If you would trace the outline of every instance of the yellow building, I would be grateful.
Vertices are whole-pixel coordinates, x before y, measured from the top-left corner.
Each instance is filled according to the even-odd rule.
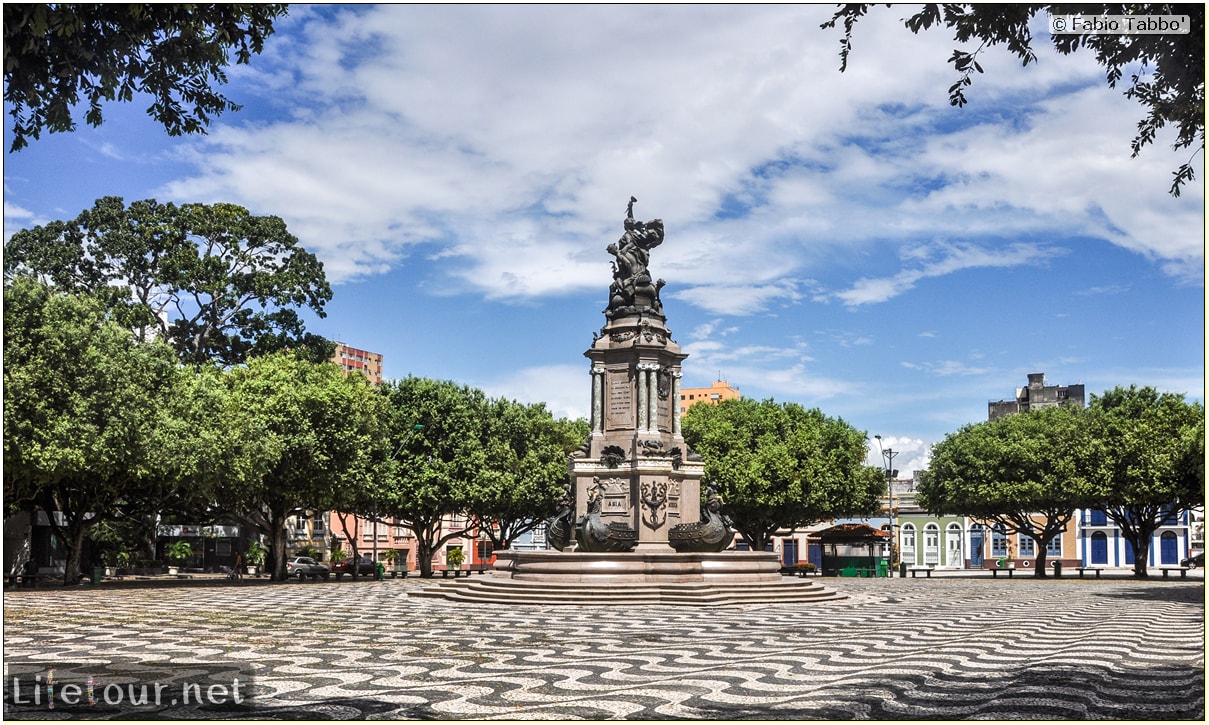
[[[710,388],[682,388],[680,392],[680,415],[683,416],[692,405],[703,402],[715,404],[724,400],[738,399],[741,397],[739,389],[732,386],[725,381],[714,381]]]
[[[362,373],[374,384],[382,384],[382,371],[383,355],[354,348],[343,343],[338,343],[331,361],[339,365],[347,372],[357,371]]]

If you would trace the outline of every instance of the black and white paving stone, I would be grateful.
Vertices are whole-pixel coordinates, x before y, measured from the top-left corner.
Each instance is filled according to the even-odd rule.
[[[414,587],[433,585],[413,579],[376,582],[228,583],[189,587],[96,587],[4,592],[4,653],[5,679],[59,663],[142,671],[145,677],[187,678],[190,665],[237,668],[255,679],[242,703],[165,705],[140,716],[176,719],[465,719],[530,720],[619,719],[966,720],[1205,719],[1205,592],[1203,579],[1171,580],[825,579],[849,598],[814,603],[717,607],[508,606],[455,603],[407,597]],[[130,718],[131,710],[97,708],[85,716]]]

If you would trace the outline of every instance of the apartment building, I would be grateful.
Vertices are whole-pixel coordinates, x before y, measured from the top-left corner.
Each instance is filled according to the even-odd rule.
[[[342,342],[337,342],[335,351],[330,361],[339,365],[347,372],[358,372],[365,375],[374,384],[382,384],[383,355],[352,347]]]
[[[741,397],[739,389],[732,386],[726,381],[717,380],[709,388],[681,388],[680,395],[680,416],[685,415],[690,407],[699,403],[705,403],[716,404],[724,400],[738,399]]]

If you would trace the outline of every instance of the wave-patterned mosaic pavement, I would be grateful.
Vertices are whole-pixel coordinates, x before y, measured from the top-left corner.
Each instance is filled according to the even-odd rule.
[[[849,598],[809,604],[749,605],[723,608],[516,606],[462,604],[407,597],[419,581],[335,582],[25,591],[4,594],[4,656],[6,671],[53,663],[137,663],[144,668],[187,668],[188,663],[235,665],[255,675],[254,687],[242,704],[161,707],[153,717],[261,719],[503,719],[507,720],[632,719],[941,719],[1194,719],[1205,717],[1205,593],[1203,581],[935,579],[833,579],[826,582]],[[93,717],[129,717],[129,712],[97,710]]]

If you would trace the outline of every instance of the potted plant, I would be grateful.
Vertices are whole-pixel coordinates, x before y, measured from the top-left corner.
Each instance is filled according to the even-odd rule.
[[[456,571],[460,570],[461,565],[464,560],[464,553],[461,547],[451,547],[446,554],[446,561],[447,567],[451,568]]]
[[[165,554],[166,558],[171,562],[175,562],[175,566],[170,564],[168,568],[168,574],[173,575],[178,573],[180,565],[187,561],[193,556],[193,552],[191,544],[185,540],[178,540],[172,544],[166,549]]]
[[[260,542],[254,540],[249,545],[245,557],[248,573],[257,577],[267,555],[267,550]]]
[[[398,575],[406,576],[407,572],[406,568],[407,564],[405,552],[397,549],[390,549],[383,553],[383,560],[387,563],[392,565],[392,578]]]

